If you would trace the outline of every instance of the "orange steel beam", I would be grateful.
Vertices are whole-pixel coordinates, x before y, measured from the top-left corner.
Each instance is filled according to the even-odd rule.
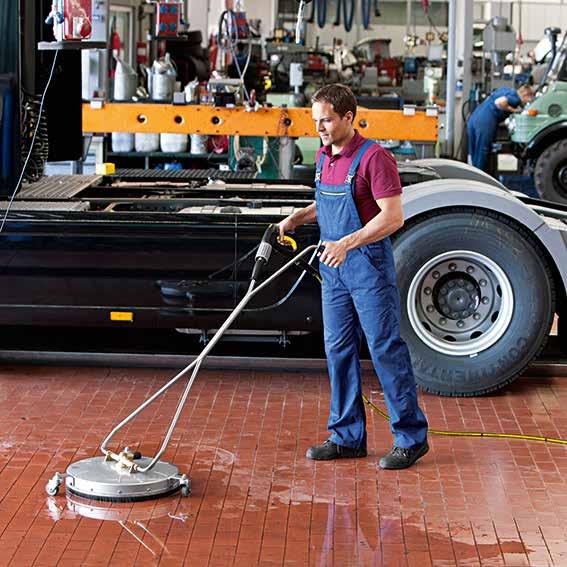
[[[220,135],[314,137],[318,137],[311,115],[311,108],[261,108],[256,111],[248,111],[243,107],[227,108],[202,105],[187,105],[124,103],[83,103],[83,133],[129,132],[150,133],[172,133]],[[436,142],[438,135],[438,120],[436,111],[419,111],[414,109],[396,110],[374,110],[359,108],[355,120],[355,127],[366,137],[376,139],[388,139]]]

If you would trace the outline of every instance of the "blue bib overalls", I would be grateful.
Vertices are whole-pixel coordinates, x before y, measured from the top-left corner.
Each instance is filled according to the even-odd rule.
[[[331,389],[331,401],[328,425],[331,441],[339,445],[354,448],[366,447],[366,419],[361,388],[359,352],[363,330],[366,338],[374,366],[383,388],[386,404],[391,418],[390,425],[395,445],[404,448],[425,442],[427,434],[427,421],[417,402],[415,381],[408,349],[400,334],[400,300],[396,282],[395,267],[390,238],[351,250],[338,268],[331,268],[321,263],[320,268],[323,281],[322,294],[325,345]],[[320,182],[325,155],[321,156],[316,171],[316,200],[317,218],[323,241],[335,241],[362,228],[353,195],[355,174],[364,153],[374,142],[368,139],[360,149],[352,163],[344,183],[340,185],[331,185]]]
[[[510,113],[502,110],[496,106],[495,101],[505,95],[513,106],[518,106],[521,101],[515,89],[507,87],[501,87],[490,94],[481,105],[477,107],[469,119],[467,125],[468,151],[472,165],[484,171],[487,169],[489,155],[491,150],[492,144],[496,138],[498,126]]]

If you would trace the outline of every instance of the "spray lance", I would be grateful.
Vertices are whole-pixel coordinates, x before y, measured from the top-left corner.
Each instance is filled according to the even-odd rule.
[[[321,283],[318,271],[309,264],[323,249],[321,243],[305,247],[301,252],[297,252],[297,245],[294,239],[286,235],[280,238],[278,225],[270,225],[265,231],[257,253],[249,288],[245,295],[216,332],[200,354],[186,367],[142,403],[116,426],[103,441],[100,448],[104,456],[90,457],[71,464],[64,475],[58,472],[48,481],[45,488],[48,495],[56,496],[63,481],[68,492],[85,498],[117,502],[129,502],[166,496],[178,491],[186,497],[191,493],[191,482],[186,474],[181,474],[176,466],[161,459],[169,443],[195,379],[203,362],[215,345],[253,297],[295,264],[305,269],[292,289],[296,287],[308,270]],[[145,457],[138,451],[133,452],[126,447],[118,453],[108,448],[111,441],[116,434],[179,380],[190,372],[192,372],[178,401],[176,410],[160,448],[154,457]],[[490,437],[533,440],[567,445],[567,440],[517,434],[447,431],[429,429],[430,433],[449,436]],[[268,262],[274,250],[293,257],[258,285],[262,270]],[[364,402],[386,419],[390,419],[388,414],[376,406],[363,394]],[[311,260],[307,263],[303,258],[312,253]]]
[[[270,224],[265,231],[255,257],[255,262],[251,277],[251,281],[259,282],[263,268],[269,261],[272,251],[275,250],[285,256],[293,256],[298,248],[296,241],[291,236],[287,235],[280,239],[279,234],[279,228],[277,224]],[[320,278],[318,270],[311,265],[311,263],[304,260],[300,257],[293,263],[308,272],[320,282]],[[317,252],[322,253],[323,247],[319,244]]]
[[[295,35],[295,43],[299,45],[301,42],[301,31],[304,19],[305,6],[313,0],[296,0],[299,4],[297,19]]]

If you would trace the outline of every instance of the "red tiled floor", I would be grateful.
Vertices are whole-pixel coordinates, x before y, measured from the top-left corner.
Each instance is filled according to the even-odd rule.
[[[98,445],[111,427],[173,374],[165,370],[5,367],[0,372],[0,566],[146,565],[187,566],[358,566],[410,567],[567,565],[567,454],[565,447],[525,441],[431,436],[431,452],[412,469],[398,472],[377,470],[376,460],[391,444],[387,421],[369,411],[369,458],[347,461],[314,463],[303,457],[308,444],[324,439],[329,389],[324,375],[203,372],[198,379],[165,456],[191,477],[194,492],[188,499],[177,496],[136,504],[104,504],[65,496],[47,497],[43,488],[48,478],[76,460],[98,454]],[[457,430],[465,429],[567,437],[567,379],[522,379],[502,393],[475,399],[444,399],[422,394],[422,403],[433,428]],[[156,452],[180,394],[179,386],[152,405],[122,432],[115,447],[127,445],[148,454]],[[382,395],[369,376],[366,392],[381,407]]]

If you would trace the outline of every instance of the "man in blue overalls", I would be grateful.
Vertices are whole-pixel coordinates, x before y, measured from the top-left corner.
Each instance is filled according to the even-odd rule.
[[[469,163],[483,171],[487,171],[487,163],[492,144],[496,137],[498,125],[512,113],[521,112],[521,106],[533,99],[533,93],[530,85],[523,85],[517,90],[507,87],[497,88],[474,110],[467,123],[468,151]]]
[[[389,236],[403,225],[400,182],[395,159],[379,145],[362,137],[352,126],[356,111],[356,100],[349,88],[339,84],[325,86],[313,96],[312,115],[323,144],[317,157],[316,202],[288,217],[279,224],[280,236],[308,222],[318,222],[324,247],[320,260],[325,344],[331,388],[331,400],[328,427],[331,436],[321,445],[309,448],[306,456],[316,461],[367,456],[366,416],[362,397],[359,352],[363,331],[366,338],[373,363],[382,385],[389,414],[395,447],[379,461],[380,468],[397,469],[407,468],[428,452],[426,418],[418,406],[415,381],[408,349],[400,334],[400,300],[397,287],[394,260]]]

